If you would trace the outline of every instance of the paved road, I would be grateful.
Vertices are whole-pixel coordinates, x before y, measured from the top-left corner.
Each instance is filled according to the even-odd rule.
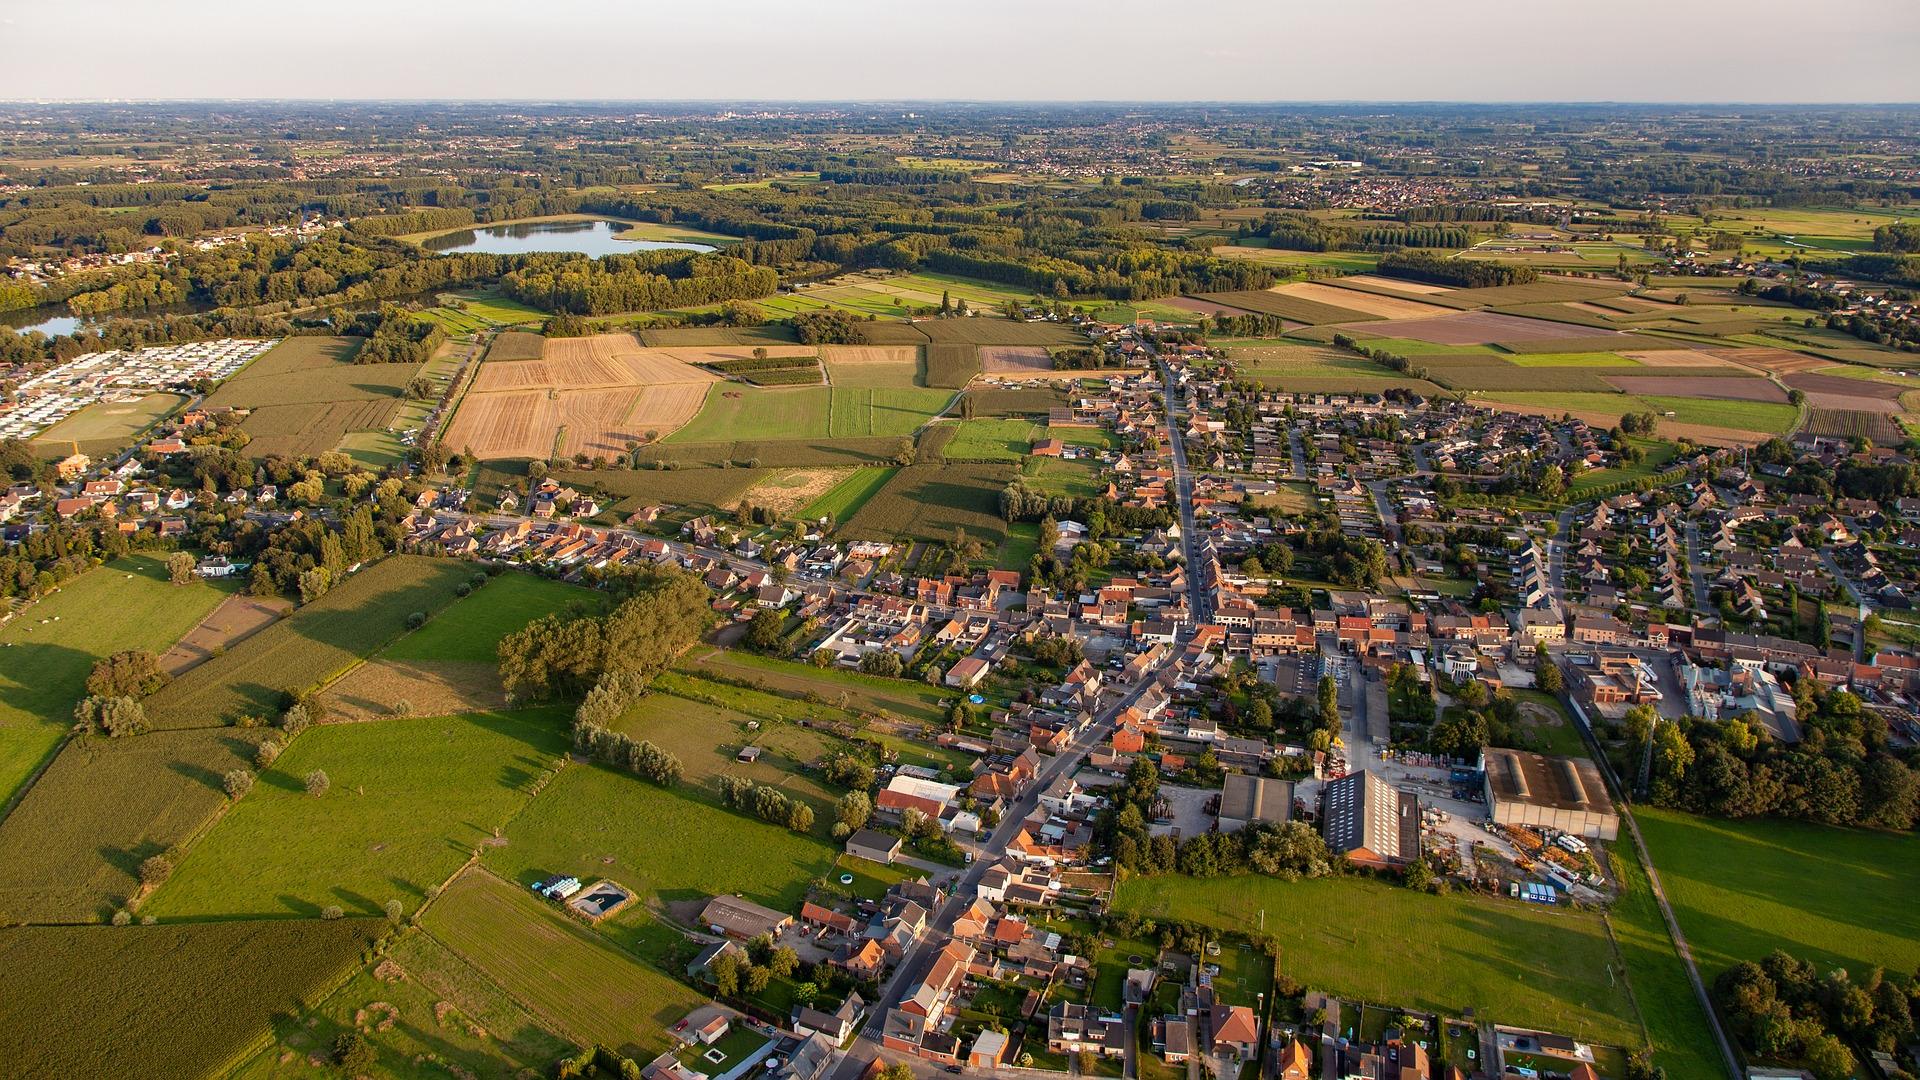
[[[1701,548],[1697,524],[1689,519],[1685,527],[1689,576],[1691,580],[1695,610],[1704,614],[1715,610],[1711,602],[1704,569],[1705,561]]]
[[[1570,506],[1562,510],[1556,518],[1558,528],[1555,536],[1548,542],[1548,590],[1554,605],[1563,612],[1567,604],[1565,582],[1567,570],[1567,555],[1572,537],[1571,531],[1575,515],[1574,508]]]
[[[1163,383],[1163,397],[1166,413],[1166,431],[1174,466],[1176,494],[1182,531],[1182,545],[1186,563],[1191,610],[1195,624],[1206,623],[1210,617],[1208,597],[1212,583],[1201,580],[1205,570],[1196,554],[1196,525],[1192,509],[1193,483],[1180,430],[1176,420],[1174,383],[1167,368],[1162,363],[1159,368]]]
[[[860,1037],[828,1074],[829,1080],[854,1080],[879,1051],[878,1044],[885,1016],[924,975],[938,951],[947,943],[954,920],[971,902],[984,871],[1005,848],[1038,805],[1039,795],[1060,775],[1076,771],[1089,753],[1110,735],[1117,715],[1135,702],[1153,681],[1151,674],[1095,715],[1095,719],[1074,743],[1044,766],[1025,792],[1003,815],[1001,823],[982,846],[987,852],[961,875],[920,940],[909,950],[883,987],[879,1001],[874,1003]]]

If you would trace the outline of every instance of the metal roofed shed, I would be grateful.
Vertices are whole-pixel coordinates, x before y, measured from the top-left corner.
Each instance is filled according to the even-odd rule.
[[[1483,781],[1487,804],[1493,820],[1501,824],[1548,828],[1590,839],[1612,841],[1618,836],[1619,818],[1612,799],[1596,766],[1586,759],[1549,756],[1530,752],[1488,747],[1483,754]]]

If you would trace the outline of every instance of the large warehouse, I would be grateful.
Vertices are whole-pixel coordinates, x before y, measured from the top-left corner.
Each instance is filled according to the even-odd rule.
[[[1620,820],[1596,765],[1585,759],[1552,757],[1536,753],[1491,747],[1484,750],[1483,763],[1485,796],[1493,821],[1502,824],[1550,828],[1590,839],[1615,840]]]

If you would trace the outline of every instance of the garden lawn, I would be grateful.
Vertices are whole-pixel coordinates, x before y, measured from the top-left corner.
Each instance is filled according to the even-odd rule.
[[[167,883],[142,909],[159,918],[253,915],[315,915],[331,904],[357,914],[379,915],[388,899],[400,899],[409,909],[451,874],[524,804],[567,748],[566,710],[558,707],[512,713],[379,721],[317,726],[300,735],[208,835],[192,847]],[[332,786],[318,798],[306,793],[302,779],[312,770],[325,770]]]
[[[382,659],[410,661],[455,661],[496,663],[498,640],[534,621],[579,603],[594,608],[601,602],[600,593],[529,574],[509,572],[489,579],[487,583],[466,598],[459,600],[418,630],[408,634],[380,653]]]
[[[1615,1045],[1640,1045],[1642,1028],[1622,985],[1608,974],[1616,956],[1605,925],[1598,915],[1526,907],[1518,903],[1462,895],[1436,896],[1366,878],[1342,877],[1289,882],[1254,875],[1207,879],[1163,876],[1131,879],[1120,887],[1116,907],[1152,918],[1176,918],[1242,934],[1258,932],[1263,911],[1265,931],[1280,948],[1280,970],[1306,984],[1365,1001],[1454,1015],[1471,1006],[1487,1021],[1537,1027]]]
[[[579,926],[525,888],[474,868],[462,873],[424,913],[421,926],[538,1017],[581,1044],[604,1044],[624,1056],[645,1060],[670,1047],[668,1029],[705,1000],[703,996]]]
[[[1670,902],[1709,984],[1723,970],[1740,961],[1761,959],[1779,947],[1825,971],[1843,964],[1860,980],[1874,965],[1908,973],[1920,966],[1920,875],[1920,837],[1770,819],[1731,821],[1644,807],[1634,812]]]
[[[72,724],[73,705],[85,695],[85,682],[95,661],[120,650],[142,649],[161,654],[202,620],[230,592],[197,579],[189,586],[171,586],[163,559],[136,554],[86,572],[23,611],[0,629],[0,807],[7,805],[23,783],[51,756]]]
[[[666,902],[694,900],[730,892],[781,910],[796,910],[811,880],[826,873],[837,853],[835,846],[721,807],[688,789],[665,790],[633,775],[596,765],[568,766],[506,829],[507,845],[490,849],[483,858],[490,868],[520,885],[559,874],[578,875],[584,882],[607,876],[636,891],[643,900],[654,897]]]

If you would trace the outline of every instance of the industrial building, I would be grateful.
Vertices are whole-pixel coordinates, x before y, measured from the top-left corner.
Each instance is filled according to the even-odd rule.
[[[1493,821],[1501,824],[1548,828],[1591,839],[1613,841],[1618,833],[1619,819],[1612,800],[1596,766],[1588,760],[1543,755],[1536,753],[1491,747],[1484,750],[1482,761],[1485,797]]]

